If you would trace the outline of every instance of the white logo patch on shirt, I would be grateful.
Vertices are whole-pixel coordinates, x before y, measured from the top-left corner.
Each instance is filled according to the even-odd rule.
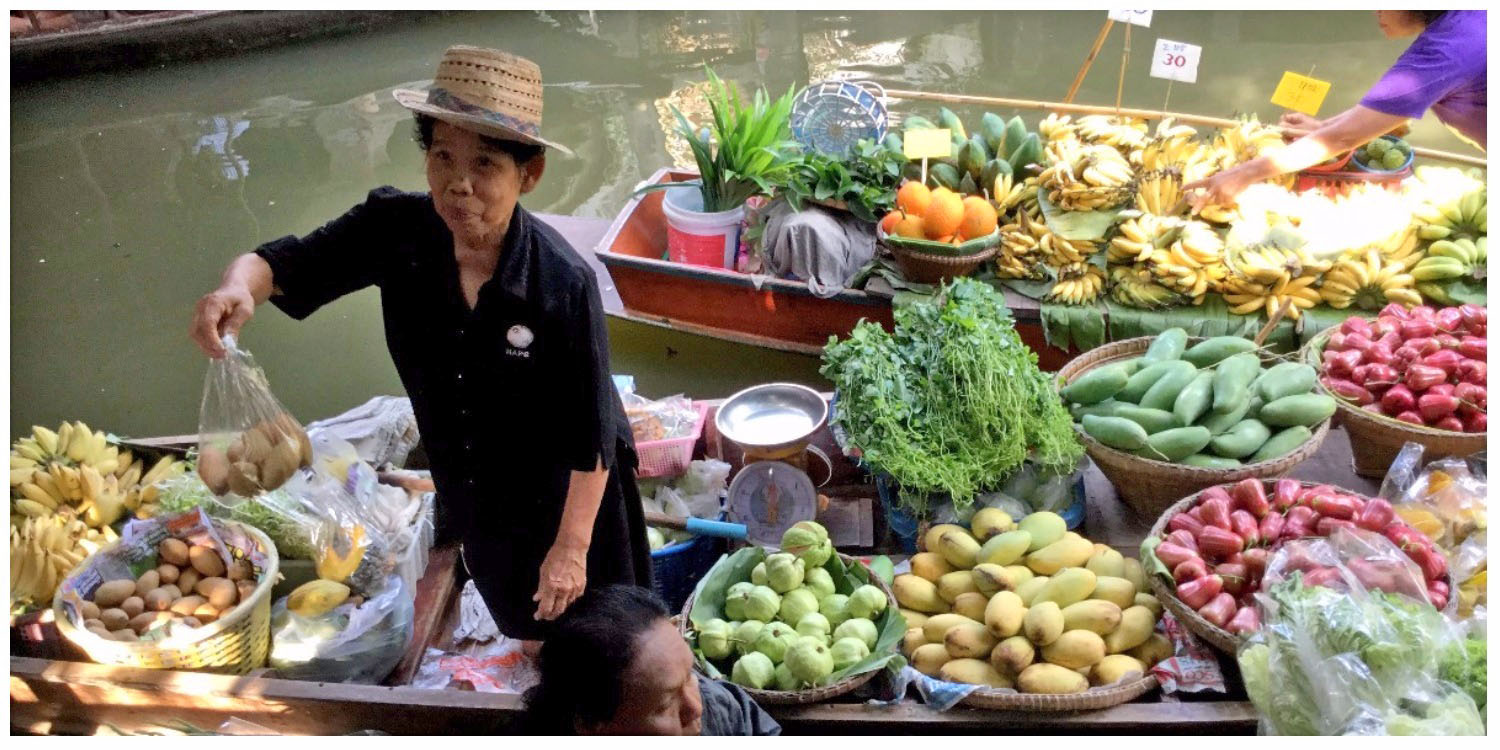
[[[507,332],[506,337],[510,347],[505,350],[508,355],[523,358],[530,358],[530,352],[525,350],[534,342],[534,334],[528,326],[518,324],[510,327]]]

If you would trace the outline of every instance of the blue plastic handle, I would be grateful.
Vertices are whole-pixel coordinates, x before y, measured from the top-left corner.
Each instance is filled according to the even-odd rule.
[[[687,518],[686,523],[686,531],[693,534],[715,537],[719,537],[742,541],[747,538],[747,526],[742,524],[708,520],[696,518]]]

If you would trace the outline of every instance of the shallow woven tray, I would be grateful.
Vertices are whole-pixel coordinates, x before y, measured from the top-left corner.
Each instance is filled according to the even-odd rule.
[[[851,676],[830,685],[795,691],[761,690],[740,686],[756,702],[763,705],[801,705],[821,702],[849,693],[873,679],[880,670],[878,669]],[[886,593],[891,606],[897,606],[895,596],[889,586],[864,564],[849,556],[839,553],[839,557],[848,565],[856,565],[865,568],[871,582]],[[690,615],[697,591],[687,597],[677,623],[679,633],[686,639],[692,626]]]
[[[1245,478],[1273,479],[1284,476],[1296,466],[1317,452],[1327,435],[1331,421],[1325,420],[1312,431],[1312,437],[1296,450],[1274,459],[1233,469],[1211,469],[1174,464],[1140,457],[1107,446],[1090,437],[1075,423],[1075,432],[1090,456],[1114,486],[1123,502],[1144,516],[1157,515],[1186,495],[1192,495],[1210,486],[1235,482]],[[1140,356],[1147,350],[1154,337],[1141,337],[1109,343],[1080,355],[1062,368],[1056,376],[1059,387],[1100,366]],[[1263,359],[1276,359],[1275,355],[1263,355]],[[1190,344],[1204,339],[1190,337]]]
[[[195,631],[196,639],[188,642],[174,640],[171,647],[164,647],[153,641],[121,641],[107,640],[90,631],[76,627],[65,614],[61,586],[54,598],[53,607],[59,632],[79,647],[95,662],[108,665],[163,669],[189,670],[233,674],[244,674],[265,665],[270,646],[271,592],[278,578],[279,560],[275,544],[259,529],[232,521],[211,519],[215,525],[234,526],[244,531],[263,550],[268,564],[248,602],[241,602],[227,615]],[[68,575],[70,579],[87,568],[91,561],[86,560]]]
[[[1092,688],[1082,693],[1068,694],[1032,694],[986,688],[981,688],[971,693],[962,700],[962,704],[977,708],[1039,712],[1054,712],[1104,709],[1129,702],[1157,688],[1160,683],[1154,675],[1148,674],[1138,679],[1114,685]]]
[[[1487,433],[1461,433],[1414,425],[1363,409],[1327,390],[1320,379],[1316,387],[1319,391],[1334,397],[1342,424],[1350,438],[1355,473],[1364,477],[1379,479],[1384,476],[1406,442],[1416,442],[1424,446],[1423,462],[1453,456],[1464,457],[1485,450]],[[1336,329],[1330,328],[1316,335],[1301,351],[1301,359],[1322,374],[1322,352],[1329,338]]]

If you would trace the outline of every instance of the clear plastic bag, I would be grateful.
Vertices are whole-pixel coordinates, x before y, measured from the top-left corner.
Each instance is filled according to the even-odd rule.
[[[636,442],[646,442],[685,437],[692,434],[699,413],[693,408],[691,400],[681,395],[653,401],[632,393],[622,394],[622,401]]]
[[[322,615],[308,617],[288,611],[286,596],[273,604],[271,624],[272,644],[268,663],[281,677],[299,680],[375,684],[384,679],[399,662],[413,633],[414,613],[414,591],[395,575],[379,594],[357,605],[347,602]]]
[[[1462,635],[1425,600],[1366,586],[1364,581],[1391,584],[1385,575],[1373,578],[1352,560],[1390,561],[1401,553],[1385,539],[1361,530],[1337,529],[1328,540],[1295,541],[1281,547],[1268,564],[1264,590],[1256,595],[1264,624],[1238,651],[1238,661],[1248,694],[1262,716],[1262,733],[1278,735],[1373,735],[1442,732],[1481,735],[1485,727],[1473,700],[1442,677],[1441,660],[1465,646]],[[1406,575],[1421,580],[1420,571],[1393,572],[1394,588],[1403,588]]]
[[[242,498],[249,498],[280,487],[312,461],[312,446],[303,428],[272,394],[265,375],[248,352],[238,348],[233,335],[225,335],[222,340],[227,352],[222,359],[211,360],[206,377],[200,413],[198,471],[206,486],[217,496],[233,495]]]
[[[1262,589],[1267,590],[1300,572],[1303,585],[1320,585],[1343,591],[1375,589],[1391,594],[1400,594],[1422,604],[1428,601],[1425,579],[1417,565],[1388,539],[1380,534],[1363,529],[1337,528],[1330,537],[1298,539],[1283,544],[1267,562]]]
[[[1392,499],[1396,513],[1406,523],[1429,537],[1446,555],[1454,595],[1450,595],[1445,612],[1458,619],[1485,618],[1487,573],[1487,481],[1484,461],[1474,459],[1446,458],[1433,462],[1396,485],[1388,484],[1382,491],[1400,491]]]

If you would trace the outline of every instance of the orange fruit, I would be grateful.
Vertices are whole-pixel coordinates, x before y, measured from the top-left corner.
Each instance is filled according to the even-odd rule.
[[[920,216],[925,215],[933,194],[925,184],[915,181],[909,181],[901,185],[897,193],[896,202],[897,207],[906,213]]]
[[[924,216],[924,227],[926,235],[930,240],[957,234],[964,219],[964,208],[962,198],[952,191],[941,187],[932,192],[932,199]]]
[[[891,233],[903,237],[915,239],[921,239],[925,237],[924,226],[924,221],[921,216],[913,214],[908,214],[896,222]]]
[[[879,225],[882,232],[888,235],[893,233],[895,225],[903,218],[902,212],[898,210],[896,211],[891,211],[882,218]]]
[[[969,196],[962,201],[963,209],[963,215],[960,227],[960,233],[964,236],[970,238],[984,237],[990,234],[996,229],[998,221],[998,214],[987,199],[977,196]]]

